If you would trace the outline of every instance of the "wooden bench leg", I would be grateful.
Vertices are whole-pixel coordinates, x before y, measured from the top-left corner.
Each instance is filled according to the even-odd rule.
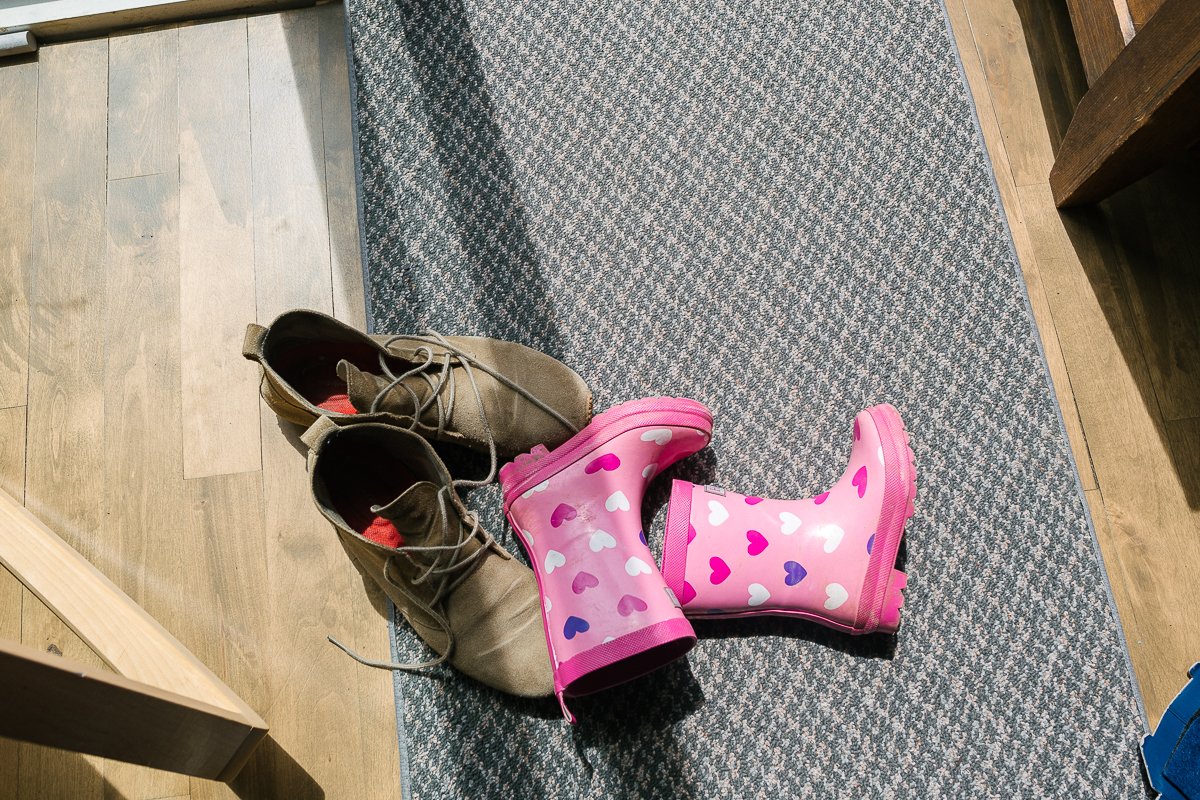
[[[0,735],[51,746],[210,779],[231,780],[267,731],[242,715],[108,673],[19,644],[0,640],[0,684],[5,690],[4,712],[0,716]]]
[[[265,722],[187,649],[128,596],[7,493],[0,491],[0,561],[89,645],[118,675],[102,672],[10,642],[0,641],[0,684],[5,695],[0,707],[0,735],[211,779],[231,781],[268,730]]]
[[[1164,165],[1173,156],[1200,141],[1200,13],[1195,0],[1167,0],[1087,92],[1076,111],[1062,143],[1049,178],[1056,204],[1060,207],[1096,202]]]

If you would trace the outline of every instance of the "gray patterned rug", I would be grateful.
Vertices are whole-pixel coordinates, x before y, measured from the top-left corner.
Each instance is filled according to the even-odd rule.
[[[408,798],[1143,797],[1136,747],[1144,728],[1122,640],[971,104],[939,0],[781,0],[777,1],[351,0],[349,7],[371,316],[378,331],[438,330],[509,338],[543,349],[574,367],[594,388],[598,408],[653,393],[684,394],[710,405],[717,417],[712,448],[673,469],[673,474],[762,495],[807,496],[841,474],[854,412],[874,402],[892,401],[913,431],[920,478],[917,512],[908,529],[906,619],[899,637],[855,639],[783,619],[696,624],[702,640],[689,658],[637,682],[572,704],[582,724],[568,728],[553,702],[517,702],[450,674],[396,677],[398,720]],[[652,543],[660,548],[668,474],[655,483],[646,510]],[[495,488],[471,497],[496,533],[506,533]],[[400,625],[396,649],[405,656],[414,637]]]

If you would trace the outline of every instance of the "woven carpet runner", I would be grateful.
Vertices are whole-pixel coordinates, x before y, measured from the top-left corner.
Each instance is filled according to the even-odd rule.
[[[701,641],[687,658],[631,684],[571,704],[582,722],[568,727],[553,701],[517,701],[448,671],[395,678],[405,797],[431,798],[1144,797],[1136,750],[1143,724],[1122,638],[957,54],[939,0],[655,0],[413,0],[349,0],[370,315],[377,332],[437,331],[508,338],[544,350],[575,368],[594,389],[597,409],[654,393],[690,396],[716,412],[713,446],[655,481],[644,513],[652,546],[659,549],[669,474],[759,495],[803,498],[825,489],[844,469],[853,414],[873,402],[895,403],[913,434],[920,484],[903,566],[910,576],[899,637],[850,638],[800,621],[768,620],[697,623]],[[494,533],[508,537],[494,486],[468,498]],[[403,621],[395,627],[398,657],[421,654]]]

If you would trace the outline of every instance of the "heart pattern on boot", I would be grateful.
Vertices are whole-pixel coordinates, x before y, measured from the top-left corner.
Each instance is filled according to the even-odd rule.
[[[617,611],[623,617],[627,617],[634,613],[645,611],[648,607],[645,601],[633,595],[627,594],[621,597],[617,605]]]
[[[648,431],[643,432],[640,437],[641,441],[653,442],[661,446],[666,444],[672,440],[672,432],[668,429],[653,429]]]
[[[586,465],[584,470],[585,474],[593,474],[601,470],[608,471],[615,471],[621,464],[619,457],[612,453],[607,453],[593,460]]]
[[[651,574],[651,567],[638,557],[634,556],[628,559],[625,564],[625,572],[632,577],[642,574]]]
[[[616,548],[616,539],[606,531],[599,529],[592,533],[589,539],[589,548],[592,552],[597,553],[604,549]]]
[[[864,465],[856,472],[851,482],[853,486],[857,488],[858,496],[860,499],[864,497],[867,489],[867,485],[868,475],[866,466]]]
[[[828,610],[835,610],[843,605],[847,600],[849,595],[845,587],[838,583],[829,583],[825,589],[827,599],[824,604],[824,608]]]
[[[550,549],[546,554],[544,562],[544,566],[546,574],[551,574],[557,568],[565,565],[566,559],[564,554],[556,550]]]
[[[588,589],[599,586],[599,579],[594,575],[585,571],[581,571],[574,578],[571,585],[572,591],[577,595],[581,594]]]
[[[626,511],[630,510],[630,505],[626,496],[622,491],[618,490],[608,497],[605,503],[606,510],[610,512],[615,512],[619,510]]]
[[[549,485],[549,480],[545,480],[522,493],[522,497],[526,499],[530,498],[534,494],[546,490]]]
[[[823,549],[826,554],[830,554],[834,552],[843,540],[845,533],[841,527],[832,523],[818,526],[811,536],[824,539]]]
[[[685,605],[695,599],[696,595],[696,592],[689,582],[684,581],[680,598],[680,604]]]
[[[572,506],[565,503],[560,503],[554,510],[551,515],[550,521],[552,527],[557,528],[567,521],[574,520],[577,516],[577,510]]]
[[[746,532],[746,538],[749,543],[747,549],[747,553],[752,556],[756,556],[762,553],[768,547],[769,543],[765,536],[761,533],[755,530],[751,530]]]
[[[590,629],[590,625],[587,620],[572,615],[567,618],[563,628],[563,635],[567,640],[571,640],[578,634],[585,633]]]

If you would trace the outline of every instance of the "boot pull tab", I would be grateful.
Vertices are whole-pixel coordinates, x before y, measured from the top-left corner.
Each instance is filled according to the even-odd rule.
[[[242,353],[245,358],[252,359],[256,359],[262,355],[263,345],[269,329],[254,323],[247,324],[247,326],[242,349]]]
[[[568,708],[565,702],[564,692],[561,690],[555,693],[565,718],[567,722],[573,725],[577,722],[576,718]]]
[[[309,467],[316,452],[327,435],[338,427],[330,417],[320,415],[301,436],[301,440],[309,449]]]

